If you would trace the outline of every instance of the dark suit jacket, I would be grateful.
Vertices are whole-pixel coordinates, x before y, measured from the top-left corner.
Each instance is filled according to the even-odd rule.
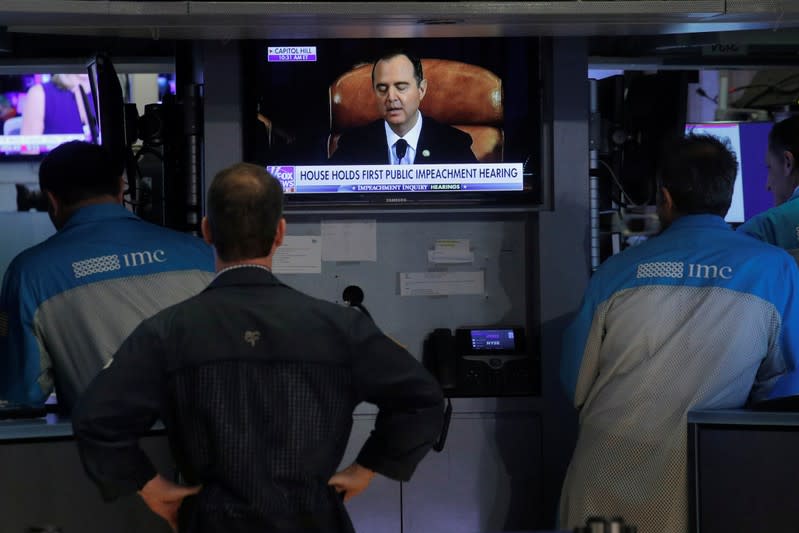
[[[135,436],[147,431],[158,417],[163,419],[178,466],[188,482],[202,484],[204,490],[181,506],[181,532],[234,533],[261,531],[324,533],[352,531],[346,511],[326,482],[341,462],[352,426],[352,411],[363,400],[379,406],[375,427],[358,454],[358,463],[394,479],[406,481],[439,434],[443,418],[443,397],[439,385],[414,357],[382,333],[367,316],[356,310],[313,298],[281,284],[270,272],[257,268],[240,268],[221,273],[204,292],[158,314],[142,323],[116,353],[113,363],[93,381],[72,416],[84,466],[108,498],[136,490],[155,474],[152,464],[137,446]]]
[[[470,135],[451,126],[440,123],[431,118],[424,116],[422,124],[422,128],[416,150],[415,164],[464,163],[477,163],[477,159],[471,149],[472,140]],[[337,149],[330,158],[330,163],[347,164],[390,164],[388,157],[388,148],[383,119],[379,119],[365,126],[354,128],[343,133],[338,142]],[[424,156],[426,150],[430,155]]]

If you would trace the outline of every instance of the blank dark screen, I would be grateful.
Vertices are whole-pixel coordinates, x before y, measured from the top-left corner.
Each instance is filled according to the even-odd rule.
[[[799,506],[796,501],[799,496],[799,428],[773,427],[717,427],[700,425],[698,437],[698,492],[700,533],[758,532],[779,533],[796,533],[799,529]]]

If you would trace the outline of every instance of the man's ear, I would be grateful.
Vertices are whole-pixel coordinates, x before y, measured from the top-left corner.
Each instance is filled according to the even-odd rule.
[[[793,153],[787,150],[783,151],[783,168],[784,176],[788,176],[792,174],[796,168],[796,161]]]
[[[270,255],[274,254],[275,250],[280,246],[281,246],[284,240],[286,228],[286,223],[285,218],[281,218],[277,227],[275,237]]]
[[[427,79],[422,79],[420,83],[419,84],[420,97],[420,101],[423,99],[426,93],[427,85]]]
[[[44,189],[43,191],[46,196],[48,200],[49,210],[51,217],[57,217],[60,213],[62,209],[61,203],[57,198],[50,190]]]
[[[213,239],[211,234],[210,225],[207,217],[203,217],[201,223],[201,233],[204,241],[209,245],[213,245]]]
[[[126,180],[124,174],[120,176],[119,181],[119,191],[117,195],[117,199],[120,204],[124,203],[123,202],[125,192],[126,188]]]
[[[666,212],[670,212],[674,210],[674,204],[673,199],[668,189],[662,186],[660,190],[661,195],[662,207],[668,211]]]

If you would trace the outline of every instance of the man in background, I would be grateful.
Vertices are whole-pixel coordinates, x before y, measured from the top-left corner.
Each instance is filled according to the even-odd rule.
[[[207,217],[202,222],[203,237],[215,248],[217,277],[205,291],[148,319],[124,342],[110,366],[101,372],[81,399],[73,417],[73,426],[85,468],[107,499],[137,490],[149,507],[182,532],[224,533],[280,531],[287,533],[351,533],[353,529],[341,501],[363,492],[376,472],[397,480],[407,480],[442,430],[444,397],[438,384],[413,356],[381,332],[365,313],[305,295],[281,283],[271,272],[273,253],[283,242],[286,224],[282,216],[283,192],[279,181],[255,165],[239,164],[218,173],[209,189]],[[178,486],[159,475],[136,441],[160,417],[164,421],[179,470],[191,487]],[[374,429],[353,464],[336,474],[349,438],[354,408],[363,400],[379,407]]]
[[[579,437],[562,489],[560,524],[565,530],[584,524],[589,516],[618,516],[648,533],[688,531],[686,443],[687,412],[694,409],[737,408],[768,397],[777,379],[794,368],[799,349],[799,271],[786,251],[732,231],[723,220],[731,201],[737,166],[734,154],[714,136],[692,135],[675,142],[665,151],[658,170],[658,212],[664,232],[607,260],[592,276],[576,319],[565,332],[560,374],[567,392],[579,411]]]
[[[799,117],[792,117],[775,124],[769,134],[767,151],[765,156],[768,172],[766,185],[774,197],[775,207],[757,215],[738,227],[738,230],[761,240],[791,251],[799,259],[799,160]]]
[[[90,381],[108,362],[121,343],[143,319],[202,290],[212,278],[213,252],[201,239],[144,222],[122,206],[123,186],[122,172],[103,147],[75,140],[57,147],[42,161],[39,171],[40,189],[49,201],[49,215],[58,232],[45,241],[20,253],[6,270],[0,295],[0,403],[5,407],[42,407],[55,386],[59,409],[67,413]]]
[[[403,52],[391,52],[374,62],[372,70],[372,82],[377,108],[382,118],[360,128],[354,128],[342,134],[330,161],[339,164],[393,164],[477,163],[471,148],[472,140],[470,135],[448,125],[442,124],[429,117],[423,117],[418,108],[427,91],[427,81],[424,77],[421,60]]]

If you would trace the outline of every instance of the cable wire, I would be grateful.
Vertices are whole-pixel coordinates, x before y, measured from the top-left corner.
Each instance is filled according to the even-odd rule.
[[[644,203],[639,204],[633,201],[627,193],[612,168],[604,161],[600,158],[597,160],[602,164],[603,164],[610,174],[616,185],[619,189],[621,194],[626,200],[630,206],[635,207],[643,207],[647,205],[648,201]]]

